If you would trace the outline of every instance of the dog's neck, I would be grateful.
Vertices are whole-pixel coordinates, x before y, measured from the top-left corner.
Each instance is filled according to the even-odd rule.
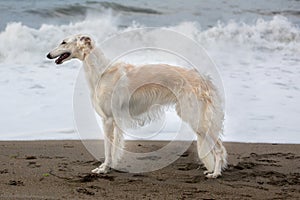
[[[86,74],[86,78],[88,81],[92,96],[94,93],[94,92],[99,80],[100,80],[102,74],[105,70],[109,63],[109,60],[104,56],[103,52],[99,49],[95,48],[86,56],[83,62],[84,66],[85,74]]]

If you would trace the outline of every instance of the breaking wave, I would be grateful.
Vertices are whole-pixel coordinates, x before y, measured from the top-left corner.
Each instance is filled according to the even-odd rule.
[[[31,28],[18,22],[14,22],[7,24],[5,30],[0,33],[0,62],[16,63],[40,63],[44,58],[46,53],[51,49],[63,38],[69,35],[81,33],[90,34],[100,42],[112,35],[124,30],[128,30],[144,26],[133,22],[131,26],[124,28],[120,27],[118,21],[120,20],[110,14],[104,14],[96,17],[89,16],[85,20],[75,23],[71,23],[67,25],[56,25],[44,24],[38,29]],[[285,51],[300,52],[300,31],[299,27],[292,23],[287,18],[280,16],[276,16],[269,20],[258,19],[254,24],[237,23],[233,21],[226,23],[220,23],[206,30],[201,30],[201,25],[195,22],[183,22],[175,26],[169,27],[165,27],[182,33],[197,41],[205,47],[208,47],[217,49],[232,45],[239,46],[243,48],[250,48],[256,50]]]

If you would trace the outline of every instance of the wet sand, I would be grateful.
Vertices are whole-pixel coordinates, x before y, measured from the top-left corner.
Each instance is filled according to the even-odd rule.
[[[204,170],[197,157],[195,144],[175,162],[165,168],[152,172],[138,174],[126,173],[114,170],[110,173],[105,175],[94,175],[89,172],[101,163],[92,157],[80,141],[47,141],[17,142],[0,142],[0,199],[300,199],[300,145],[284,144],[261,144],[225,143],[229,156],[229,165],[223,176],[217,179],[206,179],[203,174]],[[162,147],[167,142],[146,142],[136,141],[127,143],[127,147],[137,152],[145,150],[151,151]]]

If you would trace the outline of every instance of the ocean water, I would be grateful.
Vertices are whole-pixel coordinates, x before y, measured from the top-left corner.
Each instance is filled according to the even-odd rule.
[[[57,1],[37,1],[33,0],[23,1],[12,0],[8,1],[0,0],[0,111],[0,140],[76,139],[80,138],[75,130],[73,115],[72,100],[75,81],[78,73],[82,66],[79,61],[72,61],[60,66],[54,65],[53,61],[47,60],[45,55],[61,41],[66,36],[81,33],[86,33],[95,37],[99,44],[106,39],[120,32],[145,27],[163,27],[177,31],[196,41],[204,47],[217,66],[222,77],[226,96],[226,115],[224,140],[229,141],[252,142],[259,142],[300,143],[300,6],[300,1],[293,1],[277,0],[266,2],[257,0],[251,1],[195,1],[191,0],[185,1],[150,1],[81,1],[77,0]],[[168,139],[179,119],[171,115],[161,139]],[[150,58],[144,62],[152,62]]]

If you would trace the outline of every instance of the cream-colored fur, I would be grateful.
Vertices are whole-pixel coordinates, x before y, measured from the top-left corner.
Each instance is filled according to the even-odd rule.
[[[179,116],[190,125],[197,135],[197,148],[199,157],[207,169],[205,173],[208,178],[215,178],[221,175],[221,171],[226,165],[226,160],[227,154],[225,149],[219,136],[222,132],[224,114],[221,105],[221,100],[216,89],[209,78],[201,75],[195,70],[163,64],[151,64],[140,66],[136,66],[124,63],[118,63],[106,68],[109,64],[109,61],[99,49],[95,48],[95,44],[89,36],[81,35],[75,35],[66,39],[55,49],[46,56],[51,59],[58,58],[55,63],[60,64],[67,60],[74,58],[78,58],[83,62],[86,78],[89,84],[93,105],[97,113],[102,117],[105,137],[104,143],[105,145],[105,161],[97,168],[91,171],[94,173],[107,173],[111,167],[116,164],[121,155],[124,144],[122,129],[128,127],[137,127],[156,119],[164,110],[159,107],[154,105],[170,106],[174,105]]]

